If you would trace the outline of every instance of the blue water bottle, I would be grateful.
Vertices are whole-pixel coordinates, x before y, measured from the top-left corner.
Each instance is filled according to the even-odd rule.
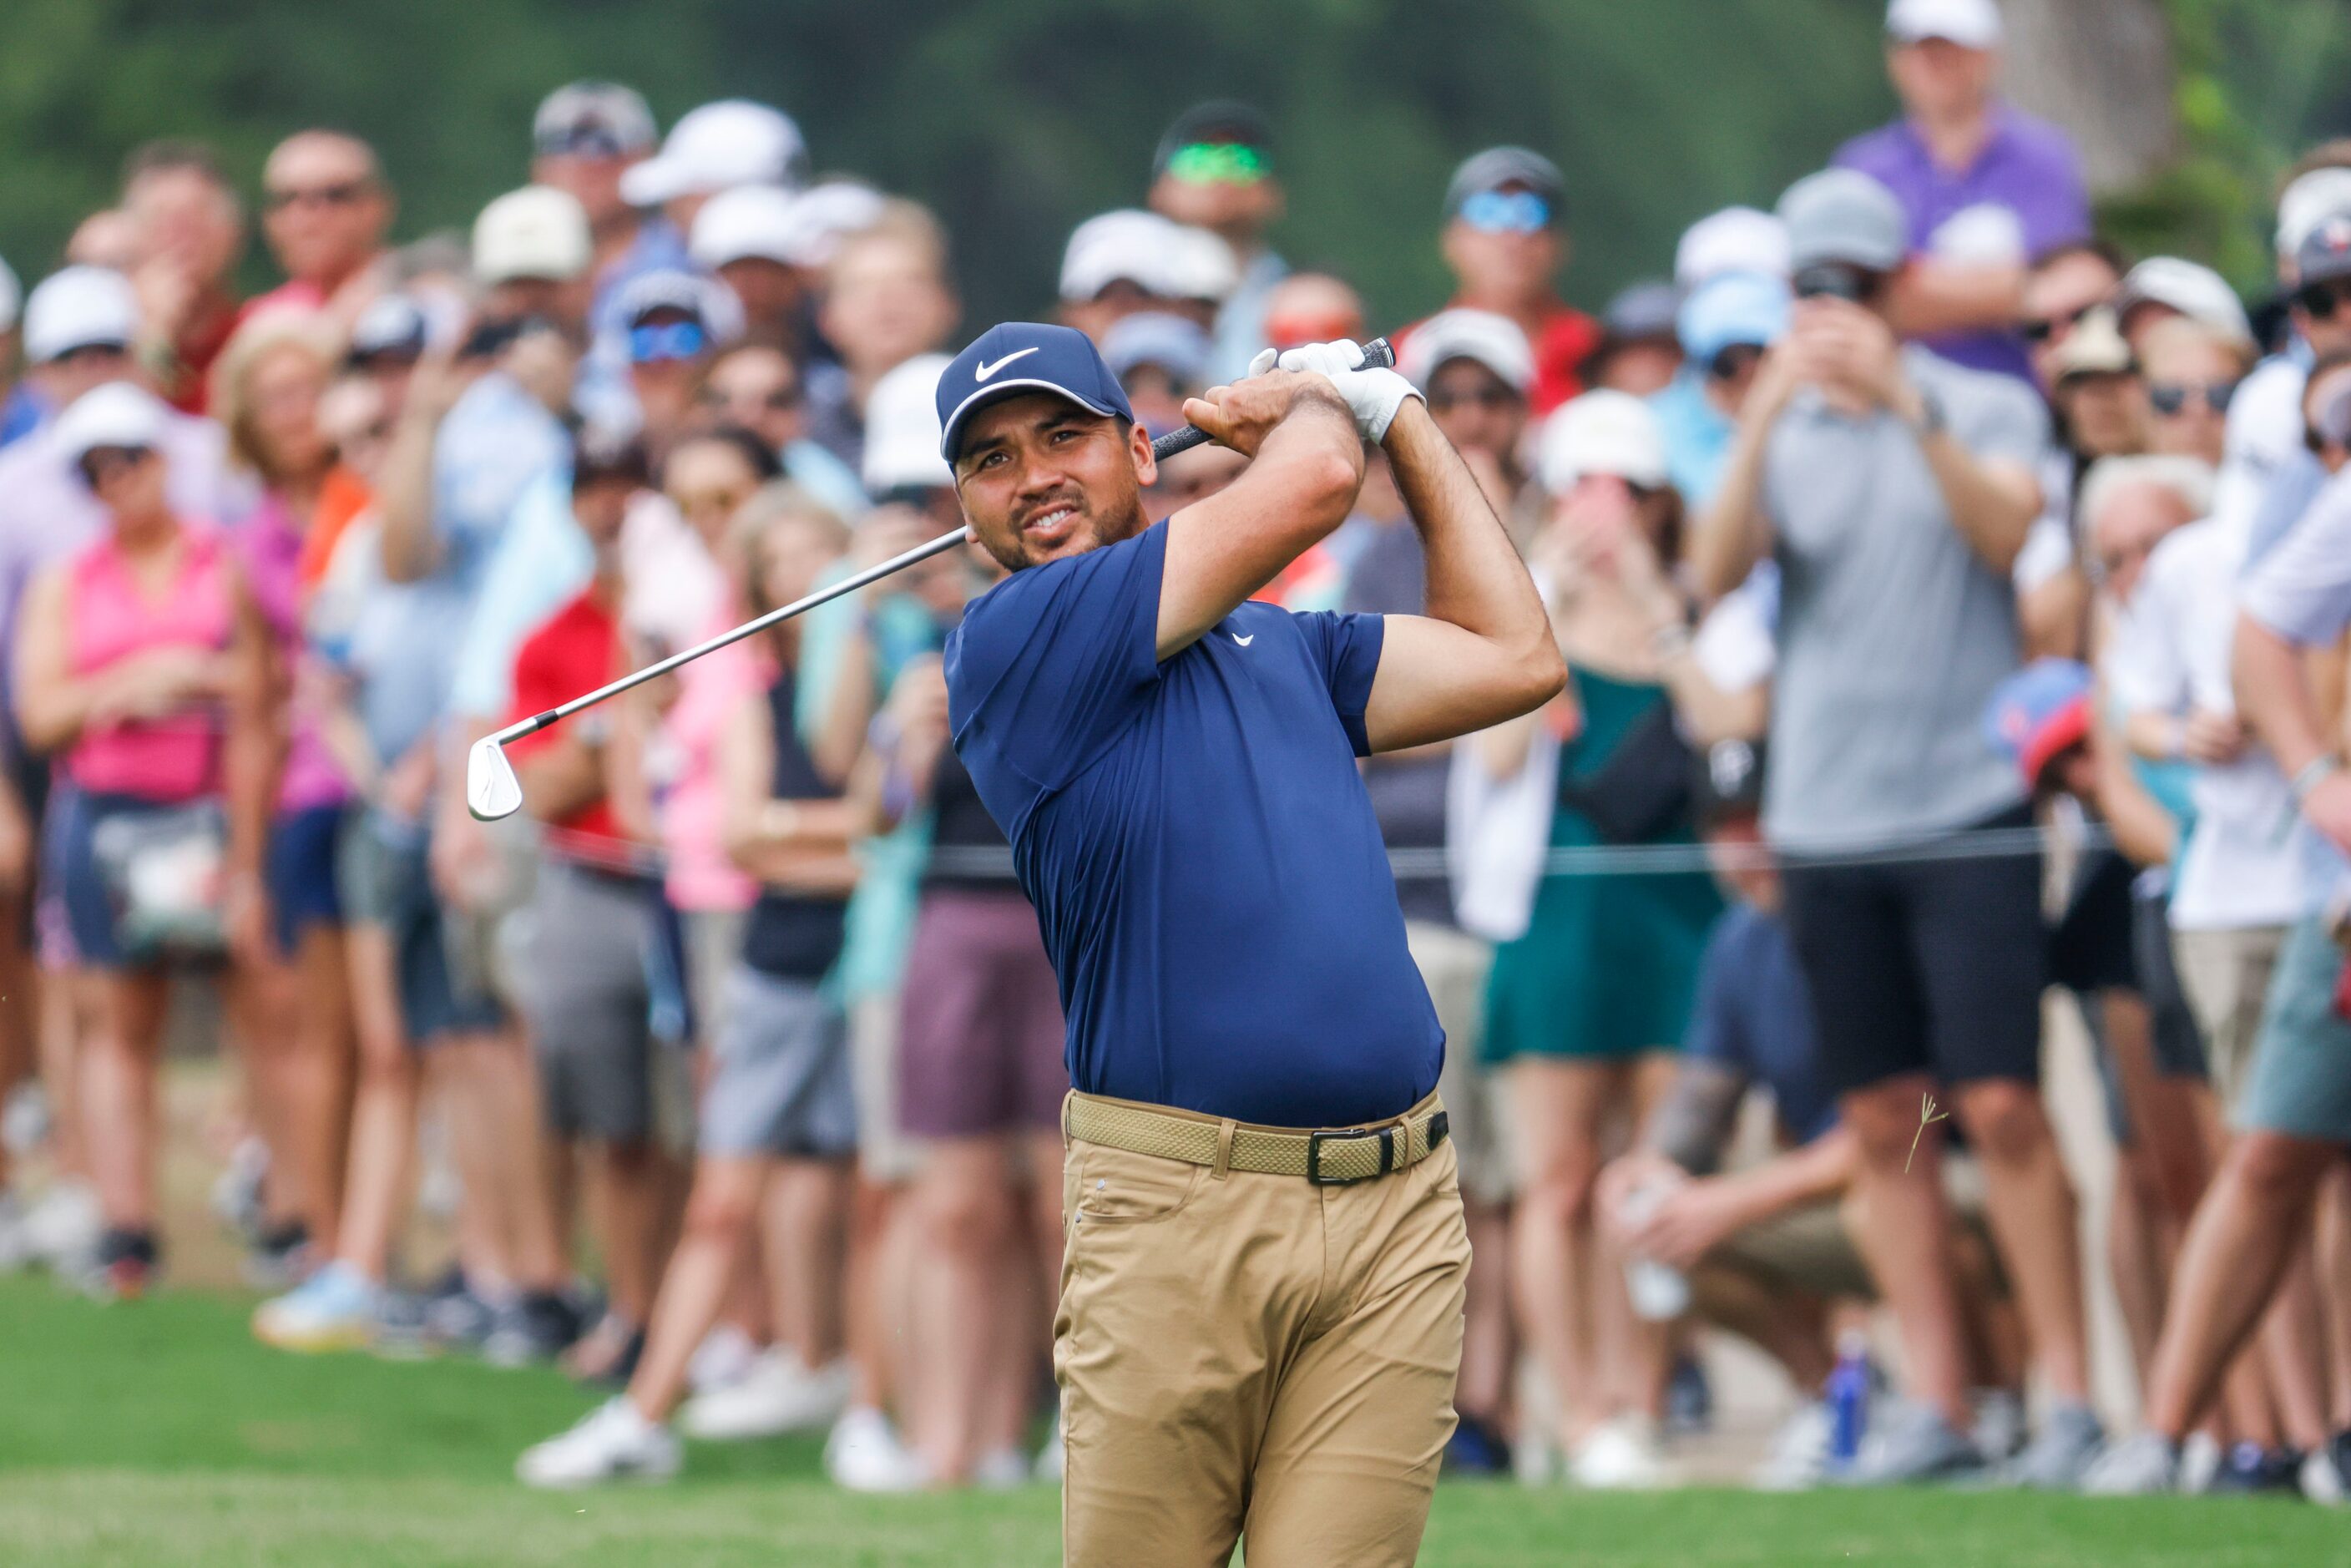
[[[1866,1338],[1859,1330],[1848,1329],[1839,1338],[1837,1362],[1828,1380],[1825,1392],[1831,1416],[1829,1467],[1832,1475],[1848,1473],[1857,1457],[1866,1427],[1870,1384]]]

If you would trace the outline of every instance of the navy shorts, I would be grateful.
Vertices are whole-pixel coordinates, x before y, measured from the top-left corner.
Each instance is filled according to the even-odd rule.
[[[63,786],[53,792],[43,833],[44,873],[57,896],[78,966],[93,969],[119,970],[161,967],[165,957],[133,956],[121,932],[119,915],[99,866],[95,844],[100,824],[113,820],[170,813],[182,810],[185,802],[160,803],[125,795],[95,793]]]
[[[499,1027],[505,1017],[496,999],[462,984],[450,959],[444,920],[429,876],[428,845],[422,830],[364,809],[347,813],[341,832],[339,883],[350,923],[381,927],[392,942],[404,1030],[411,1043],[426,1046],[444,1034],[488,1030]]]
[[[340,925],[345,918],[338,882],[338,849],[348,808],[340,802],[281,812],[272,821],[264,877],[272,912],[275,941],[281,956],[292,958],[305,932],[314,925]]]

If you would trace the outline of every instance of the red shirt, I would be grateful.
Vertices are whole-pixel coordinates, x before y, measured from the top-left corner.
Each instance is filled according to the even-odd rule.
[[[1539,421],[1561,404],[1584,392],[1579,367],[1599,344],[1603,329],[1592,317],[1563,304],[1554,302],[1544,313],[1531,343],[1537,371],[1530,397],[1531,416]],[[1400,351],[1406,338],[1420,324],[1416,322],[1390,337]],[[1473,308],[1456,298],[1447,308]]]
[[[509,723],[546,710],[616,678],[624,669],[624,652],[617,617],[595,601],[592,590],[582,593],[528,635],[517,649],[513,675],[513,705]],[[549,824],[549,846],[599,863],[629,864],[636,858],[635,847],[622,831],[606,800],[601,798]],[[558,730],[549,729],[512,742],[507,750],[517,759],[551,742]]]

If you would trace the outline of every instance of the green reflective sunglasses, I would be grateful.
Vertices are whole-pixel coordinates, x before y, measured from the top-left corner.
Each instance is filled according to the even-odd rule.
[[[1270,161],[1262,150],[1238,142],[1194,142],[1179,148],[1168,160],[1166,172],[1180,180],[1191,183],[1255,183],[1270,175]]]

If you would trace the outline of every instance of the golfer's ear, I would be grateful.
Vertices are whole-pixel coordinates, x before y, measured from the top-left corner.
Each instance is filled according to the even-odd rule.
[[[1156,461],[1150,435],[1139,421],[1129,424],[1128,444],[1133,457],[1139,484],[1146,487],[1156,481]]]

